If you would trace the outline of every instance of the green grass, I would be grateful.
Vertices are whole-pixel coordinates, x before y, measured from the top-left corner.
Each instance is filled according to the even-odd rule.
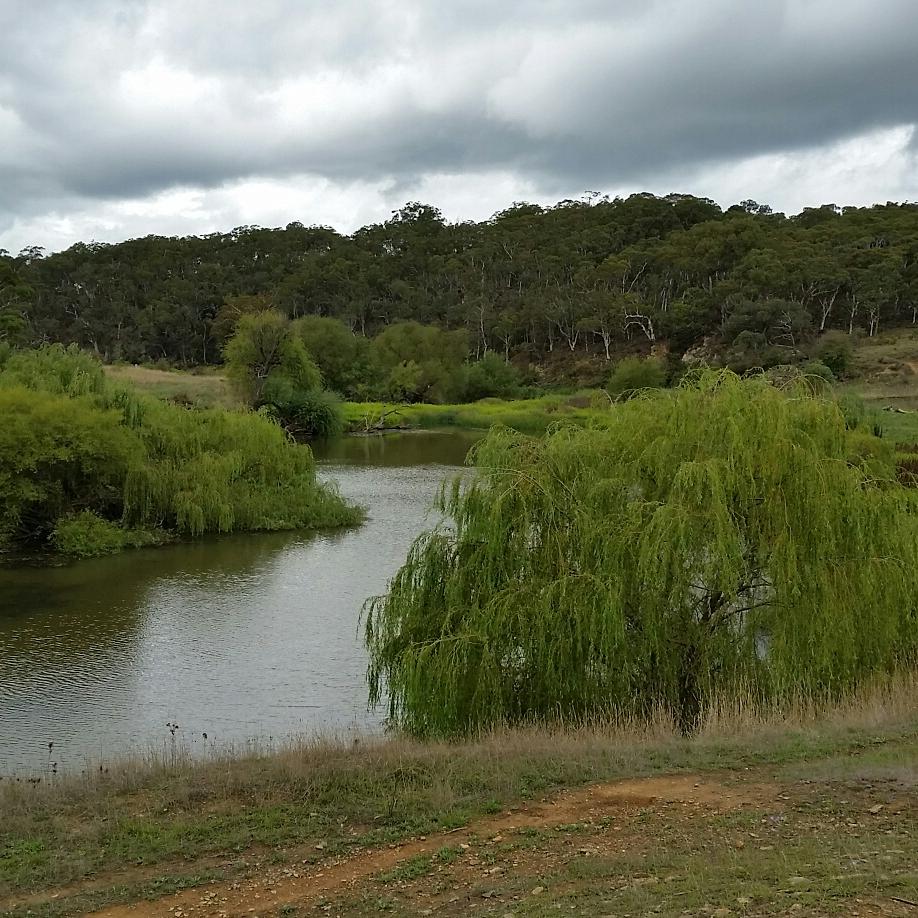
[[[546,395],[535,399],[517,400],[485,399],[475,403],[443,405],[420,404],[402,405],[380,402],[344,403],[346,429],[359,432],[371,429],[381,421],[386,428],[420,428],[453,427],[484,429],[499,424],[527,433],[539,433],[556,423],[584,424],[601,418],[604,410],[594,392],[574,396]]]
[[[838,386],[840,391],[855,394],[877,412],[877,419],[887,437],[897,443],[918,443],[918,328],[901,328],[882,333],[873,338],[860,339],[854,351],[851,369],[851,378]],[[884,409],[900,409],[906,413]]]

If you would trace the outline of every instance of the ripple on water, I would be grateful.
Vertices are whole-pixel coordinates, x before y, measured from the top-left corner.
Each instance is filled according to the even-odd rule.
[[[337,482],[344,497],[368,507],[368,522],[354,529],[313,534],[275,533],[210,539],[52,568],[0,568],[0,717],[4,735],[0,750],[0,772],[36,770],[49,765],[48,742],[61,767],[80,767],[151,749],[168,750],[173,740],[167,724],[179,723],[175,740],[201,753],[207,745],[289,736],[314,730],[379,729],[379,717],[366,711],[366,659],[357,625],[364,599],[383,591],[417,534],[437,520],[430,508],[443,477],[457,473],[472,438],[466,435],[416,435],[341,441],[328,447],[319,475]]]

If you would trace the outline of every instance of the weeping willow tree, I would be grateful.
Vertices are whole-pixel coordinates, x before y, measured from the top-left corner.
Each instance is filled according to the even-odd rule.
[[[205,533],[326,527],[352,524],[360,520],[362,511],[345,503],[334,488],[318,481],[310,448],[295,444],[280,426],[259,413],[189,410],[151,398],[108,381],[98,360],[76,348],[51,347],[13,353],[0,368],[0,528],[0,544],[47,545],[75,555],[98,554],[173,536],[199,536]]]
[[[783,392],[763,380],[716,373],[695,377],[675,390],[641,396],[610,410],[606,423],[591,429],[560,428],[539,440],[496,429],[472,453],[477,472],[470,483],[455,482],[440,495],[446,522],[419,539],[385,595],[368,604],[366,621],[371,702],[378,705],[387,694],[391,721],[416,734],[454,734],[499,723],[586,717],[616,711],[644,717],[665,708],[690,732],[714,696],[773,703],[794,696],[824,696],[848,690],[869,674],[915,663],[918,638],[915,493],[897,484],[894,460],[881,439],[848,429],[838,405],[798,387]]]

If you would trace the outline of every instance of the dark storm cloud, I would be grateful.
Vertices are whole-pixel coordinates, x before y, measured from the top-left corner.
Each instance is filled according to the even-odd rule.
[[[405,0],[341,0],[334,4],[288,0],[218,2],[201,0],[48,0],[38,3],[7,0],[0,5],[0,221],[61,206],[59,202],[138,197],[175,186],[213,187],[244,178],[310,174],[331,179],[411,183],[431,174],[506,171],[545,188],[619,185],[764,152],[802,150],[883,127],[914,124],[918,118],[918,13],[912,0],[691,0],[624,3],[616,0],[455,0],[450,4]]]

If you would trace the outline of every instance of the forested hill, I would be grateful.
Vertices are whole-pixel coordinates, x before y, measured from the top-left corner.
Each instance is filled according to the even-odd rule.
[[[0,337],[16,343],[75,342],[113,360],[166,359],[183,365],[218,361],[234,315],[269,305],[291,316],[317,314],[341,318],[358,333],[372,335],[385,325],[407,319],[467,330],[470,354],[490,350],[539,362],[551,352],[608,355],[626,344],[664,342],[677,353],[703,340],[756,357],[763,348],[790,348],[830,327],[870,334],[893,324],[914,323],[918,309],[918,204],[892,204],[867,208],[819,207],[788,218],[750,200],[725,211],[709,200],[689,196],[637,194],[626,199],[565,201],[549,208],[519,203],[484,222],[447,224],[433,207],[411,203],[387,221],[345,236],[327,228],[292,223],[282,230],[243,226],[227,233],[185,238],[148,237],[115,244],[79,244],[48,257],[34,247],[15,255],[0,252]]]

